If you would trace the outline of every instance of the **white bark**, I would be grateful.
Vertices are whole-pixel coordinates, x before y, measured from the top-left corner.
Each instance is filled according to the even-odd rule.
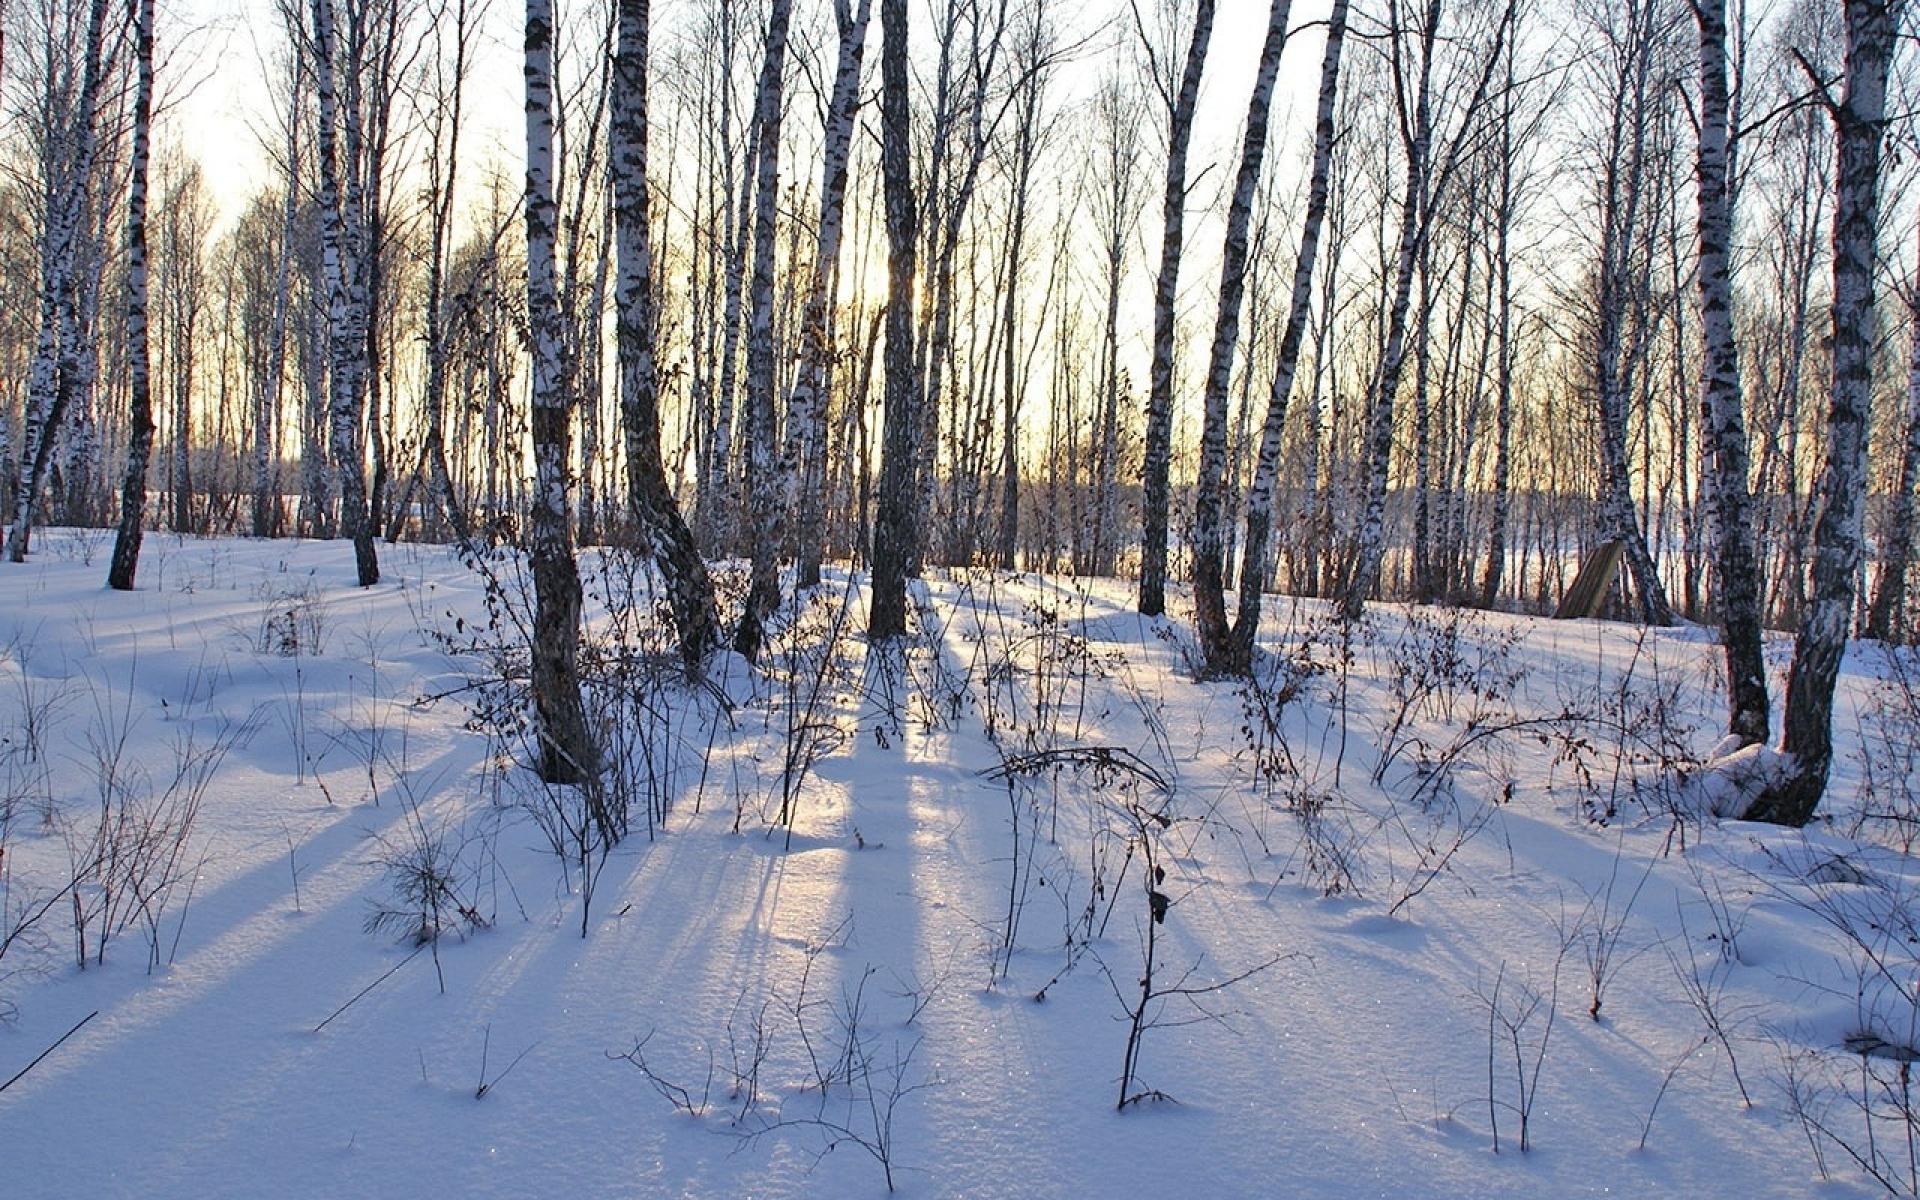
[[[1268,576],[1267,553],[1286,417],[1296,378],[1309,314],[1320,239],[1329,200],[1339,73],[1346,31],[1348,0],[1335,0],[1330,13],[1316,108],[1315,148],[1287,318],[1270,387],[1252,484],[1244,508],[1245,533],[1239,579],[1238,611],[1223,666],[1237,674],[1249,669],[1260,617],[1263,582]]]
[[[824,540],[825,462],[828,371],[833,339],[834,289],[838,273],[845,218],[845,202],[863,59],[871,12],[871,0],[859,0],[856,11],[847,0],[834,0],[840,41],[835,80],[827,116],[819,229],[801,332],[800,363],[786,409],[786,434],[782,471],[790,532],[798,563],[798,586],[809,587],[818,582]]]
[[[155,429],[152,410],[147,310],[147,195],[154,80],[154,0],[137,0],[134,11],[137,82],[133,118],[132,153],[126,229],[128,254],[126,302],[130,400],[128,449],[122,487],[119,523],[109,569],[108,585],[116,590],[131,590],[135,583],[142,539],[147,475]]]
[[[1761,584],[1753,540],[1748,478],[1750,458],[1733,321],[1730,255],[1733,215],[1729,186],[1731,124],[1728,81],[1726,0],[1695,0],[1700,50],[1700,131],[1697,162],[1698,234],[1698,289],[1704,348],[1702,380],[1703,443],[1709,459],[1705,485],[1717,541],[1717,578],[1728,679],[1729,733],[1745,745],[1763,743],[1769,735],[1769,704],[1762,644]]]
[[[1747,811],[1746,818],[1803,827],[1813,817],[1831,768],[1833,697],[1852,622],[1856,579],[1863,553],[1863,515],[1875,321],[1874,274],[1879,187],[1890,69],[1903,0],[1845,0],[1846,53],[1844,94],[1833,110],[1837,131],[1837,184],[1833,232],[1832,365],[1826,459],[1820,485],[1809,603],[1798,634],[1788,682],[1781,749],[1792,758],[1792,778],[1762,795]]]
[[[358,581],[364,587],[377,583],[379,575],[367,505],[364,457],[360,436],[366,359],[365,284],[357,267],[361,229],[357,191],[343,202],[341,188],[343,170],[339,145],[341,106],[338,97],[338,61],[332,0],[312,0],[313,54],[318,96],[317,150],[320,182],[318,201],[322,210],[322,269],[327,289],[329,387],[327,413],[328,442],[341,493],[340,532],[353,541]],[[351,179],[358,174],[349,168],[345,173]]]
[[[652,553],[666,587],[684,663],[690,672],[697,671],[719,640],[719,623],[710,576],[668,484],[662,457],[655,340],[656,326],[648,188],[648,66],[649,0],[619,0],[618,52],[614,66],[610,151],[614,189],[614,234],[616,246],[616,333],[619,362],[618,380],[631,509],[640,534]]]
[[[773,318],[776,219],[781,145],[783,83],[792,0],[771,0],[764,61],[757,91],[754,126],[757,141],[753,213],[751,303],[747,336],[746,455],[743,487],[750,568],[749,589],[734,647],[750,659],[756,657],[765,636],[765,623],[779,603],[778,556],[780,533],[780,492],[776,468],[777,422],[775,405],[776,373]]]
[[[918,214],[911,173],[911,125],[908,98],[908,17],[906,0],[879,0],[882,29],[881,148],[889,270],[881,465],[873,533],[871,593],[868,621],[868,637],[878,640],[901,637],[907,632],[906,582],[909,560],[917,540],[917,509],[913,501],[913,428],[917,407],[914,343],[914,284],[917,271]]]
[[[28,552],[34,508],[50,462],[55,441],[76,393],[88,385],[79,375],[83,349],[76,344],[81,325],[80,245],[85,234],[87,199],[97,149],[100,97],[106,65],[105,42],[106,0],[90,0],[84,42],[78,49],[81,60],[81,81],[74,110],[59,122],[51,111],[45,151],[46,211],[40,250],[42,290],[40,324],[28,378],[27,414],[7,546],[8,559],[23,563]]]
[[[531,650],[532,696],[540,745],[540,773],[550,783],[582,783],[598,766],[580,689],[577,660],[582,591],[573,549],[569,481],[572,402],[566,386],[562,321],[557,286],[552,60],[553,20],[551,0],[526,0],[524,53],[526,156],[525,224],[527,253],[527,312],[532,379],[530,422],[534,463],[533,491],[530,500],[529,555],[536,607]],[[624,832],[603,819],[599,832],[609,845]]]
[[[1188,158],[1194,113],[1216,10],[1215,0],[1198,0],[1191,40],[1176,92],[1167,87],[1171,80],[1155,73],[1169,117],[1169,145],[1162,205],[1162,241],[1154,297],[1154,328],[1143,464],[1143,546],[1137,609],[1144,615],[1156,616],[1164,613],[1170,509],[1171,441],[1178,278],[1183,251]]]
[[[1228,488],[1228,392],[1237,349],[1246,278],[1252,208],[1264,161],[1272,96],[1287,38],[1290,0],[1273,0],[1244,130],[1239,169],[1229,206],[1223,249],[1218,312],[1203,393],[1203,423],[1193,535],[1193,579],[1196,626],[1205,673],[1231,673],[1229,634],[1223,591],[1226,492]]]

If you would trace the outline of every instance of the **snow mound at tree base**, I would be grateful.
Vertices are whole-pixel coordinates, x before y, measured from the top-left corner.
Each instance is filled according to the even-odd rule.
[[[1692,781],[1692,792],[1696,809],[1701,815],[1729,819],[1740,819],[1762,793],[1786,781],[1794,768],[1794,756],[1765,745],[1755,744],[1726,749],[1736,741],[1730,737],[1717,746]]]

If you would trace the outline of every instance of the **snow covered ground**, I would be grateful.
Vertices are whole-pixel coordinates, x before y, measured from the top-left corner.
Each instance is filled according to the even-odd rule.
[[[1718,658],[1710,633],[1386,607],[1345,631],[1317,604],[1270,599],[1261,683],[1194,682],[1185,624],[1137,617],[1121,584],[970,573],[928,581],[914,647],[882,656],[857,636],[865,600],[843,575],[795,608],[758,669],[733,660],[704,688],[676,675],[644,587],[616,558],[585,558],[598,647],[587,660],[632,834],[580,866],[581,798],[516,768],[512,564],[495,587],[440,547],[385,548],[385,582],[360,591],[343,544],[149,538],[137,593],[105,591],[103,534],[53,530],[29,563],[0,574],[0,1127],[0,1197],[790,1196],[933,1196],[1863,1196],[1914,1188],[1920,1131],[1905,1072],[1920,1033],[1920,883],[1912,690],[1920,666],[1856,646],[1838,699],[1840,755],[1821,824],[1803,833],[1704,818],[1715,796],[1696,764],[1719,740]]]

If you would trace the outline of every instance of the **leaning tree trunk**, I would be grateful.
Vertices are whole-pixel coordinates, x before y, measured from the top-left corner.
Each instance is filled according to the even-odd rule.
[[[662,456],[655,341],[656,325],[647,182],[649,0],[620,0],[610,130],[614,196],[613,216],[616,247],[616,342],[619,359],[618,381],[630,503],[635,523],[651,552],[666,589],[683,661],[689,673],[697,672],[719,642],[719,622],[711,580],[692,533],[669,486]]]
[[[911,126],[908,102],[908,25],[906,0],[881,0],[881,153],[889,270],[881,460],[873,536],[871,593],[868,618],[868,636],[876,640],[903,636],[907,630],[906,582],[910,558],[918,539],[913,466],[914,426],[918,413],[914,333],[914,288],[917,265],[918,222],[911,173]]]
[[[1237,616],[1224,648],[1223,672],[1240,675],[1250,671],[1262,607],[1263,582],[1267,577],[1267,554],[1287,410],[1295,382],[1309,314],[1319,241],[1329,201],[1338,78],[1346,28],[1348,0],[1335,0],[1328,20],[1316,114],[1314,155],[1287,321],[1284,327],[1262,429],[1252,485],[1244,509],[1245,528],[1240,571]]]
[[[1846,48],[1843,96],[1832,111],[1837,128],[1836,200],[1833,230],[1832,371],[1827,428],[1827,454],[1821,481],[1808,606],[1798,635],[1787,689],[1782,749],[1789,758],[1788,776],[1759,796],[1744,813],[1745,818],[1802,827],[1813,817],[1831,768],[1833,695],[1851,624],[1855,580],[1862,557],[1867,435],[1871,400],[1877,203],[1889,73],[1902,0],[1845,0]]]
[[[1253,202],[1264,160],[1272,94],[1287,39],[1290,0],[1272,0],[1267,30],[1248,109],[1238,174],[1229,205],[1223,248],[1218,312],[1203,393],[1203,424],[1195,506],[1192,571],[1196,628],[1205,675],[1231,674],[1234,666],[1223,589],[1226,494],[1228,490],[1228,399],[1243,304]]]
[[[1733,325],[1729,253],[1733,215],[1729,192],[1730,127],[1728,86],[1726,0],[1695,0],[1700,42],[1700,126],[1697,172],[1699,258],[1697,272],[1704,345],[1702,404],[1703,437],[1709,457],[1707,487],[1717,539],[1717,581],[1728,675],[1729,733],[1743,746],[1765,742],[1769,732],[1769,701],[1762,645],[1761,581],[1753,541],[1749,491],[1749,446],[1743,411],[1739,363]]]
[[[538,769],[543,780],[554,783],[583,783],[597,768],[597,755],[583,703],[577,665],[582,589],[573,550],[568,472],[571,447],[572,404],[565,385],[562,324],[557,291],[552,98],[552,0],[526,0],[524,66],[527,155],[525,214],[527,257],[527,306],[531,367],[530,427],[534,461],[534,484],[530,501],[529,556],[536,606],[531,651],[532,695],[540,744]],[[602,821],[601,834],[616,842],[621,832]]]
[[[39,331],[29,372],[27,413],[6,555],[15,563],[24,562],[29,547],[33,510],[47,473],[57,435],[75,390],[74,365],[81,351],[73,344],[80,301],[79,248],[86,216],[86,199],[98,143],[97,122],[105,54],[106,0],[90,0],[80,93],[73,111],[70,145],[50,144],[43,149],[49,182],[41,256],[42,295]]]
[[[134,587],[142,538],[148,468],[155,434],[148,334],[148,289],[146,220],[154,75],[154,0],[137,0],[134,11],[137,79],[133,118],[127,225],[127,342],[130,400],[128,449],[122,487],[120,519],[109,568],[108,587],[126,592]]]
[[[1217,6],[1215,0],[1199,0],[1178,92],[1169,100],[1169,145],[1162,205],[1162,237],[1160,263],[1154,291],[1154,335],[1144,442],[1142,501],[1143,539],[1137,609],[1146,616],[1164,614],[1170,513],[1172,420],[1178,279],[1184,244],[1184,221],[1187,196],[1187,163],[1195,108]]]

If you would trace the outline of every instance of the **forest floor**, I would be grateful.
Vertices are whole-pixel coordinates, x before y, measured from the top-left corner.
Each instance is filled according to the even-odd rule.
[[[729,657],[694,686],[676,668],[645,576],[617,554],[583,555],[593,630],[584,662],[611,783],[591,794],[539,785],[526,762],[521,584],[510,559],[465,564],[444,547],[384,547],[384,582],[358,590],[344,544],[149,537],[136,593],[104,590],[105,535],[49,529],[28,564],[0,571],[0,1197],[676,1196],[1393,1196],[1868,1196],[1920,1182],[1920,1121],[1908,1065],[1920,1052],[1920,661],[1857,644],[1841,680],[1834,782],[1815,827],[1795,832],[1714,817],[1720,662],[1711,632],[1386,605],[1343,627],[1318,603],[1270,597],[1257,680],[1196,682],[1186,618],[1142,619],[1121,583],[978,572],[941,574],[920,586],[915,638],[882,651],[860,637],[865,595],[844,573],[789,606],[757,667]],[[618,846],[594,836],[595,810],[626,822]]]

